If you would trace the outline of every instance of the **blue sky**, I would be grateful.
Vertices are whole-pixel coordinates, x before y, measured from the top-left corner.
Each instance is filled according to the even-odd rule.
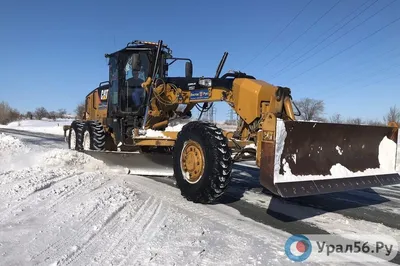
[[[172,49],[175,56],[192,58],[194,65],[194,75],[212,76],[224,51],[229,51],[229,56],[223,71],[234,69],[246,72],[275,85],[290,87],[294,98],[310,97],[324,100],[326,105],[326,116],[338,112],[345,116],[379,119],[395,104],[400,105],[400,34],[400,1],[386,0],[336,0],[312,1],[306,0],[246,1],[193,1],[51,1],[47,0],[29,1],[3,1],[0,10],[0,31],[2,38],[0,45],[1,99],[24,112],[43,106],[50,110],[65,108],[71,113],[78,102],[82,101],[87,93],[108,77],[104,54],[122,48],[127,42],[137,39],[156,41],[162,38]],[[228,112],[227,104],[217,103],[217,120],[224,120]],[[178,65],[171,74],[184,75],[183,65]]]

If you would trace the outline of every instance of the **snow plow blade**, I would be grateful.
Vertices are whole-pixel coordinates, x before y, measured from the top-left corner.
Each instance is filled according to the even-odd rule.
[[[263,129],[265,137],[267,130],[275,130],[275,139],[261,140],[260,180],[261,184],[275,194],[285,197],[295,197],[328,193],[400,184],[400,176],[396,167],[396,161],[398,130],[397,125],[391,126],[372,126],[341,124],[303,122],[295,121],[284,121],[278,120],[273,128]]]
[[[147,176],[173,176],[172,160],[172,156],[170,154],[154,153],[125,152],[109,151],[103,151],[83,150],[83,152],[91,156],[96,159],[103,161],[107,165],[112,167],[115,166],[123,167],[128,169],[130,174],[133,174]]]

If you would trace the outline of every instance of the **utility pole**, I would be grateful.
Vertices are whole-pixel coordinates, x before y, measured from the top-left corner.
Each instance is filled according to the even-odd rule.
[[[234,122],[238,119],[237,118],[235,119],[235,111],[231,108],[230,110],[229,108],[228,115],[228,119],[226,121],[227,124],[232,125],[236,123]]]
[[[216,114],[215,110],[215,106],[213,105],[210,110],[209,117],[209,121],[212,123],[214,123],[214,118]]]
[[[214,105],[207,110],[209,111],[204,112],[202,118],[202,120],[207,121],[213,123],[215,120],[216,122],[216,108]]]

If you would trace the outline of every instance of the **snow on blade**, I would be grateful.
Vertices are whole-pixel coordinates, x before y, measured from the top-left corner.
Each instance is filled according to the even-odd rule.
[[[398,136],[398,144],[396,148],[397,148],[397,154],[396,167],[396,171],[400,171],[400,143],[399,145],[400,137],[400,131],[399,129]]]
[[[336,146],[336,149],[341,156],[343,154],[343,150],[338,146]]]
[[[397,147],[396,143],[385,136],[381,142],[379,146],[379,157],[380,169],[387,171],[395,171],[396,160],[395,162],[396,157],[392,156],[397,153],[396,152]]]
[[[275,153],[274,174],[275,177],[280,176],[279,172],[280,168],[280,165],[281,157],[284,147],[287,134],[284,122],[282,119],[277,119],[276,130],[276,134]]]

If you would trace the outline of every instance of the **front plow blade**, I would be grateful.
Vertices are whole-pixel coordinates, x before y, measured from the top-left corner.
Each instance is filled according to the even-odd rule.
[[[274,193],[284,197],[295,197],[336,192],[391,185],[400,184],[400,176],[396,168],[396,163],[398,128],[394,127],[354,125],[289,121],[277,121],[276,134],[276,142],[263,141],[261,146],[260,179],[262,184]]]
[[[123,152],[105,151],[100,151],[84,150],[83,152],[99,160],[103,161],[106,165],[111,166],[118,166],[123,167],[129,169],[130,174],[142,175],[151,176],[173,176],[172,155],[169,154],[155,153]]]

